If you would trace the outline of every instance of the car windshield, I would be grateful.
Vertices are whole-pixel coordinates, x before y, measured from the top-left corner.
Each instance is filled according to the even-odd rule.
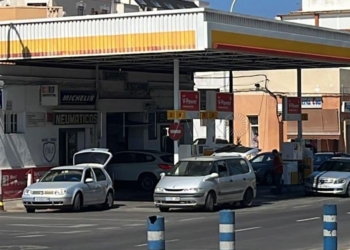
[[[73,169],[75,170],[69,169],[61,169],[57,170],[51,170],[39,181],[42,182],[80,182],[82,178],[83,172],[83,170],[79,170]]]
[[[85,153],[80,153],[75,155],[74,160],[75,165],[88,163],[95,164],[102,164],[102,165],[108,160],[109,156],[109,155],[105,153],[100,153],[94,152],[92,153],[89,152]]]
[[[323,163],[323,164],[316,170],[320,172],[327,171],[344,172],[350,172],[350,161],[337,161],[331,160]]]
[[[315,165],[319,165],[321,164],[325,161],[333,157],[335,155],[333,154],[315,154],[313,160]]]
[[[175,165],[173,169],[169,174],[169,175],[176,176],[205,176],[209,174],[210,174],[211,170],[213,167],[213,162],[209,161],[180,161]]]

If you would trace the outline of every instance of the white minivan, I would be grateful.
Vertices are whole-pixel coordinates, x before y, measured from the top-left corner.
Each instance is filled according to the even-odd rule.
[[[246,158],[239,156],[229,156],[225,157],[217,156],[201,156],[182,159],[178,162],[170,172],[161,174],[161,178],[154,191],[154,204],[162,212],[166,212],[173,208],[201,207],[208,211],[214,211],[215,206],[228,203],[240,202],[243,207],[249,207],[253,205],[253,200],[256,196],[256,180],[254,171],[250,163]]]

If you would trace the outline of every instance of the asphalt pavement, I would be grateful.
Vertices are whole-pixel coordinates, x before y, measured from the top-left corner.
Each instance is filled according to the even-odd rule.
[[[138,250],[147,249],[147,229],[146,224],[148,216],[161,215],[165,217],[166,250],[218,250],[219,238],[218,228],[219,212],[211,213],[192,211],[177,210],[167,213],[160,213],[149,203],[145,202],[145,208],[124,209],[117,207],[109,211],[87,210],[81,213],[68,213],[52,211],[46,211],[33,214],[28,214],[20,212],[14,213],[0,213],[0,249],[23,250],[37,250],[41,249],[64,250],[93,250],[97,249],[112,250],[118,249],[129,250]],[[254,207],[246,209],[235,208],[236,214],[236,245],[238,250],[266,249],[273,250],[305,250],[322,249],[322,208],[324,203],[338,204],[338,234],[340,246],[339,250],[350,249],[350,226],[350,199],[334,197],[304,197],[278,200],[257,203]]]

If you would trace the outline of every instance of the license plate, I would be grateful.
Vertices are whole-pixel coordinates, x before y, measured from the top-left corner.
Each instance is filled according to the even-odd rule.
[[[180,201],[180,197],[166,197],[165,200],[168,201]]]
[[[36,197],[35,196],[34,201],[45,202],[50,201],[50,199],[48,198],[40,197]]]
[[[321,188],[328,189],[330,187],[327,185],[322,185]]]

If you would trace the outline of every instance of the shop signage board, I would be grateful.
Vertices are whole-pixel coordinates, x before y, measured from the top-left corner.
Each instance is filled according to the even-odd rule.
[[[323,102],[322,97],[302,97],[302,102],[301,107],[304,109],[322,109],[322,106]]]
[[[169,136],[172,140],[177,141],[181,139],[183,137],[184,133],[184,128],[181,124],[177,123],[174,123],[169,126]]]
[[[342,103],[342,107],[341,111],[344,113],[350,113],[350,101],[343,101]]]
[[[54,117],[53,122],[54,125],[90,125],[97,124],[98,122],[98,113],[96,112],[80,112],[82,113],[74,112],[56,112],[58,113],[54,113]]]
[[[41,106],[57,106],[58,104],[58,86],[56,85],[44,85],[40,86],[40,98]]]
[[[181,110],[190,111],[199,111],[200,109],[200,93],[197,91],[180,91],[180,100]]]
[[[286,121],[300,121],[301,119],[301,115],[302,111],[301,102],[302,104],[301,98],[297,97],[284,97],[283,102],[283,112],[282,110],[283,120]]]
[[[233,94],[231,93],[216,93],[216,111],[221,112],[232,112],[233,110]]]
[[[96,91],[82,90],[62,90],[60,93],[60,105],[95,105],[96,101],[97,94]]]
[[[200,95],[199,91],[180,91],[180,110],[185,111],[185,117],[183,118],[190,119],[199,119],[200,112]]]

